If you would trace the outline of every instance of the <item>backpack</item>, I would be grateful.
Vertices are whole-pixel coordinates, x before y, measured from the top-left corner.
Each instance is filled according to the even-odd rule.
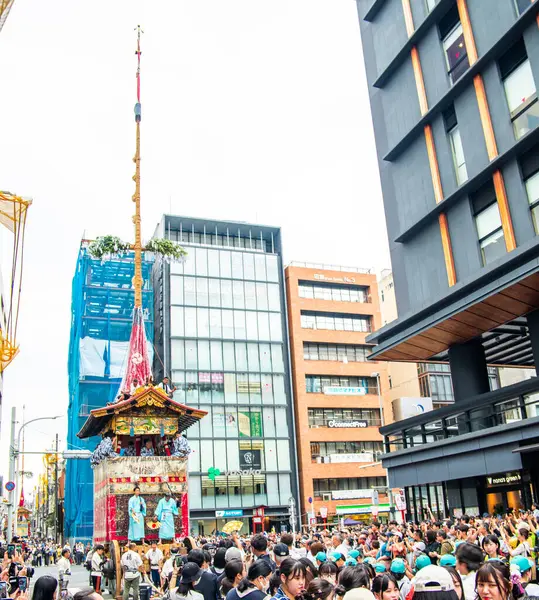
[[[90,552],[87,557],[84,563],[84,568],[85,566],[86,570],[91,571],[92,569],[92,562],[93,552]]]

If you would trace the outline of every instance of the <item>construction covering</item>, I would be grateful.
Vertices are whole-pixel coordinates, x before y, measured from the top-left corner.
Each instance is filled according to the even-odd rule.
[[[90,258],[84,243],[80,249],[72,286],[72,316],[68,367],[69,385],[68,432],[68,449],[85,449],[93,451],[99,442],[99,436],[81,440],[77,435],[93,408],[100,408],[116,399],[126,364],[131,329],[134,304],[134,292],[131,285],[134,272],[133,254],[103,262]],[[65,536],[71,540],[91,541],[93,533],[93,473],[88,460],[69,460],[66,469],[65,510]],[[146,331],[150,353],[153,348],[153,294],[150,278],[152,262],[143,261],[143,304]]]

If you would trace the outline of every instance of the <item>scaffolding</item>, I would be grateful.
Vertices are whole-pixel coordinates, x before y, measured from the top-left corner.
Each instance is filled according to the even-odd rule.
[[[97,437],[81,440],[76,436],[92,409],[102,407],[114,400],[119,391],[131,331],[134,296],[132,281],[134,274],[134,253],[102,262],[91,258],[87,252],[87,244],[83,242],[79,252],[72,288],[71,330],[68,365],[69,387],[68,430],[68,449],[82,448],[93,451],[99,441]],[[64,531],[67,539],[91,543],[93,531],[93,474],[88,461],[68,461],[66,470]],[[142,306],[145,313],[146,333],[151,348],[153,341],[153,292],[151,282],[152,262],[144,260],[142,266],[143,285]]]

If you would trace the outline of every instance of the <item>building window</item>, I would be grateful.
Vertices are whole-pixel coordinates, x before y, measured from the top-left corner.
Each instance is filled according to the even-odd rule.
[[[439,24],[439,29],[445,56],[446,64],[451,81],[454,83],[460,78],[469,67],[469,62],[462,29],[456,3],[452,8],[442,19]]]
[[[525,185],[533,223],[536,234],[539,234],[539,146],[534,146],[524,155],[519,159],[522,175]]]
[[[332,463],[331,459],[332,455],[341,455],[345,454],[356,455],[361,454],[365,455],[365,462],[371,462],[378,459],[378,455],[383,452],[383,446],[382,442],[370,441],[347,442],[310,442],[312,461]],[[352,456],[349,461],[341,461],[338,456],[333,462],[361,462],[362,457]]]
[[[384,477],[360,477],[356,478],[353,477],[349,478],[313,479],[313,494],[315,498],[319,499],[323,497],[322,494],[331,494],[332,491],[345,490],[358,490],[371,489],[377,487],[384,487],[387,483]]]
[[[322,393],[332,395],[352,395],[377,394],[377,382],[376,378],[366,377],[342,377],[326,375],[305,375],[306,389],[306,393]]]
[[[452,105],[443,115],[445,127],[450,143],[452,153],[453,161],[457,184],[460,185],[468,180],[468,176],[461,138],[455,111]]]
[[[316,360],[339,361],[344,363],[353,362],[366,362],[368,357],[371,352],[371,348],[367,346],[353,345],[319,344],[317,343],[304,342],[303,346],[304,350],[304,360]]]
[[[327,284],[321,283],[313,283],[306,281],[299,281],[298,290],[299,297],[310,299],[316,299],[332,301],[358,302],[365,303],[370,302],[369,290],[368,287],[363,286]]]
[[[508,50],[502,57],[499,62],[500,71],[504,86],[506,97],[516,139],[519,139],[539,124],[539,106],[535,83],[524,43],[522,38]]]
[[[521,15],[525,10],[531,6],[535,0],[514,0],[516,10],[518,15]]]
[[[313,428],[330,427],[330,422],[337,421],[367,421],[369,427],[379,427],[381,424],[379,409],[341,408],[308,408],[308,420],[309,428]]]
[[[506,248],[500,215],[493,184],[489,182],[473,194],[471,198],[479,243],[483,265],[490,263],[502,256],[506,253]]]
[[[333,313],[306,311],[301,311],[301,328],[343,331],[371,332],[371,317],[367,316],[339,313]]]

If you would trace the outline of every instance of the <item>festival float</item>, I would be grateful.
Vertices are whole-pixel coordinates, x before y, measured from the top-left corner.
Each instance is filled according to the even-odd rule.
[[[135,192],[132,199],[135,204],[135,244],[129,244],[112,235],[97,238],[87,249],[93,258],[104,260],[134,250],[135,264],[133,284],[135,298],[132,328],[127,356],[126,369],[117,400],[103,407],[92,410],[77,436],[82,439],[97,436],[102,438],[90,459],[94,474],[94,544],[104,544],[109,560],[104,574],[109,583],[109,591],[120,599],[122,586],[121,546],[134,541],[143,560],[151,542],[157,542],[165,554],[172,543],[189,535],[188,469],[189,444],[183,433],[208,413],[179,403],[173,399],[174,388],[164,380],[158,387],[153,384],[142,306],[142,254],[149,253],[168,261],[182,260],[186,252],[179,245],[168,240],[152,240],[143,246],[141,232],[140,193],[140,129],[141,115],[140,92],[140,36],[142,32],[138,26],[137,47],[137,102],[135,106],[136,137],[135,168]]]

